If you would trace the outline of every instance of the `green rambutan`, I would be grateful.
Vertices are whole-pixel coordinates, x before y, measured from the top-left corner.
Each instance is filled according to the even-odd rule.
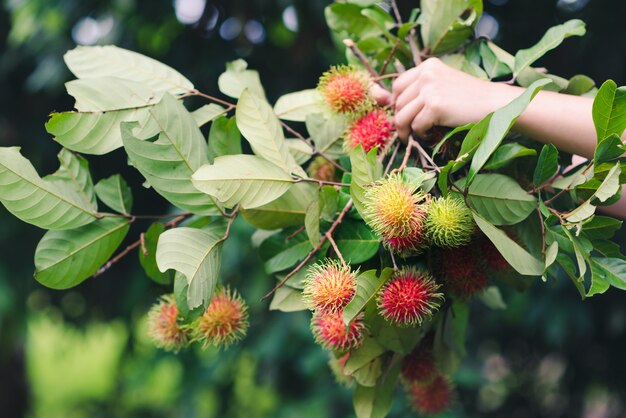
[[[428,273],[412,268],[402,268],[394,273],[391,279],[387,281],[378,293],[377,302],[380,315],[392,324],[402,327],[414,326],[421,323],[432,315],[433,311],[438,309],[443,299],[443,294],[437,292],[440,286],[436,283]]]
[[[248,326],[248,318],[247,305],[238,293],[227,288],[217,288],[208,306],[202,315],[190,325],[190,330],[194,339],[192,340],[201,342],[204,348],[211,346],[222,347],[226,348],[231,344],[240,340],[246,335]]]
[[[482,291],[487,285],[488,279],[477,258],[471,246],[462,246],[464,247],[450,248],[446,249],[441,252],[439,258],[439,269],[440,275],[449,291],[456,296],[463,298],[468,298]]]
[[[379,150],[384,150],[394,135],[395,129],[388,114],[383,109],[374,109],[354,121],[348,129],[345,135],[345,143],[349,150],[361,145],[366,153],[375,147],[379,147]]]
[[[333,313],[342,310],[353,298],[356,288],[356,275],[348,265],[344,266],[337,260],[326,259],[323,262],[314,264],[308,269],[304,284],[302,295],[304,301],[308,308],[314,311],[319,311],[325,313]]]
[[[443,412],[449,409],[452,403],[454,396],[454,389],[451,382],[443,374],[438,374],[432,381],[427,384],[412,383],[409,388],[409,398],[411,406],[418,412],[423,415],[435,415]]]
[[[357,348],[362,342],[364,337],[365,325],[363,321],[363,314],[361,314],[351,322],[349,326],[346,326],[343,320],[343,311],[331,313],[324,313],[318,312],[314,313],[311,322],[311,328],[316,342],[326,349],[344,352],[351,349]]]
[[[426,235],[425,228],[426,208],[423,202],[426,196],[413,185],[405,181],[400,174],[394,173],[377,182],[366,190],[364,203],[365,209],[364,217],[369,226],[380,236],[387,247],[400,254],[418,250],[425,243]]]
[[[350,65],[333,66],[329,71],[325,72],[320,79],[318,85],[318,90],[321,94],[329,108],[336,113],[345,114],[358,112],[372,105],[373,101],[370,96],[369,91],[371,83],[371,79],[368,74]]]
[[[428,235],[432,243],[440,247],[458,247],[469,243],[474,229],[474,223],[471,211],[462,200],[449,195],[445,197],[434,198],[430,203],[428,209],[428,213],[425,224]]]
[[[172,351],[176,352],[187,345],[189,339],[180,323],[180,316],[178,308],[175,301],[174,294],[162,295],[157,302],[152,306],[147,315],[148,327],[148,333],[152,341],[157,348],[161,348],[167,351]]]

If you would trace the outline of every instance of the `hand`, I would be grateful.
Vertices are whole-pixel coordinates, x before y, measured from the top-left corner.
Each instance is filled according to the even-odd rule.
[[[393,82],[392,94],[376,86],[371,92],[380,105],[395,105],[395,124],[400,138],[406,140],[411,132],[423,137],[432,126],[454,127],[478,121],[491,112],[506,104],[520,93],[509,86],[482,80],[450,67],[437,58],[430,58],[418,66],[405,72]]]

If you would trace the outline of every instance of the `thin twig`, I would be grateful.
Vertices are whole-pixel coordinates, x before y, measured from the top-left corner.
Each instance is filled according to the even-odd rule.
[[[441,172],[440,168],[437,165],[430,156],[423,148],[420,143],[411,136],[408,141],[414,141],[413,146],[415,146],[420,154],[422,154],[424,157],[437,172]]]
[[[293,178],[295,183],[302,182],[306,182],[317,183],[321,187],[324,185],[330,185],[342,187],[350,187],[350,184],[346,183],[336,182],[312,178],[308,178],[296,176],[295,175],[291,177]]]
[[[346,263],[344,258],[332,236],[332,235],[327,232],[326,232],[325,236],[330,243],[337,256],[338,256],[342,264],[342,266],[346,267]]]
[[[288,241],[290,240],[300,233],[305,230],[305,226],[304,225],[302,226],[296,230],[285,239]]]
[[[400,146],[400,142],[396,142],[396,144],[389,160],[384,172],[384,175],[388,175],[387,174],[391,168],[392,165],[394,161]]]
[[[350,49],[363,65],[374,79],[375,81],[379,75],[374,69],[369,62],[367,58],[363,53],[356,45],[353,40],[349,39],[344,39],[343,41],[344,45]],[[381,86],[381,87],[385,88],[384,84],[379,80],[375,82]]]
[[[391,78],[396,78],[400,76],[400,73],[394,72],[395,73],[384,74],[377,77],[376,76],[376,80],[381,80]]]
[[[350,199],[324,236],[323,235],[321,239],[317,246],[311,250],[303,260],[289,273],[285,276],[286,277],[264,296],[262,297],[262,301],[268,298],[275,292],[279,289],[294,275],[305,266],[308,261],[312,258],[312,256],[320,250],[325,242],[328,240],[328,235],[332,235],[334,231],[341,223],[343,219],[352,206],[353,204],[352,198]]]
[[[192,95],[194,95],[202,97],[214,102],[224,105],[232,109],[236,108],[236,104],[211,96],[207,94],[203,93],[196,89],[195,89],[191,91]]]
[[[541,226],[542,247],[542,256],[545,257],[546,248],[545,233],[545,228],[543,216],[541,212],[540,206],[538,205],[536,209],[538,214]]]
[[[388,65],[391,61],[400,43],[400,39],[394,43],[394,44],[390,52],[384,62],[380,70],[379,74],[384,74],[386,69]],[[375,77],[375,80],[378,81],[384,76],[377,76],[379,77]]]
[[[140,235],[140,239],[141,249],[144,256],[145,257],[149,256],[145,241],[145,234],[143,231]]]

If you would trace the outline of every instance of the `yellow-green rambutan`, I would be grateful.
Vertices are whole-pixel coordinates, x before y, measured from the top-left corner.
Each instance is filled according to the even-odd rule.
[[[304,302],[310,310],[326,313],[333,313],[342,310],[353,298],[356,288],[356,275],[349,266],[343,265],[337,260],[326,259],[323,262],[314,264],[308,269],[304,284],[302,295]]]
[[[176,352],[187,345],[188,339],[184,329],[181,325],[179,311],[174,296],[171,294],[161,296],[157,302],[152,306],[147,315],[148,327],[148,333],[154,345],[167,351],[172,351]]]
[[[474,229],[474,223],[471,211],[462,200],[449,195],[445,197],[434,198],[430,203],[428,209],[428,213],[425,224],[427,233],[429,238],[432,243],[440,247],[458,247],[469,243]]]
[[[318,89],[329,108],[336,113],[345,114],[357,113],[367,108],[372,105],[373,101],[370,96],[369,91],[371,83],[371,79],[368,74],[350,65],[333,66],[330,70],[323,74],[318,83]]]

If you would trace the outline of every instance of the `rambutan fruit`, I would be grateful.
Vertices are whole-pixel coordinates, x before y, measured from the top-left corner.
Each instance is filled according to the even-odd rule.
[[[449,409],[453,401],[454,395],[454,389],[451,382],[443,374],[438,374],[430,383],[426,384],[412,383],[409,388],[409,397],[411,406],[418,412],[423,415],[435,415],[443,412]]]
[[[422,203],[425,199],[425,195],[410,183],[405,181],[400,174],[395,173],[379,181],[367,189],[365,195],[365,220],[373,230],[382,237],[387,247],[398,253],[402,253],[419,249],[425,241],[426,235],[425,231],[426,209]]]
[[[349,386],[353,379],[352,377],[344,373],[345,365],[349,357],[350,353],[349,352],[338,358],[332,353],[330,353],[330,358],[328,363],[329,367],[335,378],[335,381],[345,387]]]
[[[329,108],[336,113],[345,114],[358,112],[370,106],[373,102],[370,96],[369,91],[371,83],[371,79],[368,74],[352,66],[342,65],[331,67],[330,71],[325,72],[320,79],[318,85],[318,89]]]
[[[489,239],[485,236],[481,236],[479,239],[479,245],[478,249],[487,267],[495,271],[504,271],[510,269],[510,265],[509,264]]]
[[[378,108],[366,113],[352,123],[345,134],[345,143],[348,149],[353,149],[360,144],[366,153],[373,148],[378,146],[380,150],[385,149],[391,139],[392,139],[395,129],[388,114],[382,109]]]
[[[449,195],[446,197],[441,197],[433,199],[428,206],[428,215],[425,222],[428,235],[432,243],[440,247],[458,247],[469,243],[474,229],[474,223],[471,211],[462,200]]]
[[[477,258],[470,246],[462,246],[464,247],[451,248],[443,250],[440,254],[439,259],[439,269],[440,275],[449,291],[456,296],[463,298],[468,298],[483,290],[487,285],[488,279]]]
[[[344,266],[337,260],[326,259],[323,262],[314,264],[308,269],[304,284],[302,295],[304,302],[310,310],[326,313],[333,313],[342,310],[353,298],[356,288],[356,275],[349,266]]]
[[[172,351],[176,352],[188,344],[188,340],[187,335],[179,322],[180,318],[180,314],[173,295],[169,294],[161,296],[157,302],[152,306],[147,315],[148,327],[148,333],[154,345],[167,351]]]
[[[401,368],[401,375],[405,382],[410,384],[416,382],[423,384],[430,382],[437,376],[438,372],[432,348],[432,339],[428,338],[416,347],[404,358]]]
[[[391,279],[387,281],[378,293],[377,302],[380,315],[392,324],[402,327],[414,326],[421,323],[432,315],[433,311],[438,309],[443,299],[443,294],[437,292],[440,286],[436,283],[428,273],[412,268],[404,268],[395,272]]]
[[[307,174],[311,177],[318,180],[327,181],[338,181],[336,174],[336,167],[327,160],[321,156],[316,156],[307,168]]]
[[[242,339],[246,334],[248,326],[248,315],[246,303],[236,291],[231,291],[227,288],[217,288],[208,306],[202,315],[195,321],[190,326],[194,341],[200,341],[205,349],[209,346],[223,347],[226,348],[231,344]]]
[[[346,326],[343,320],[343,311],[339,311],[332,313],[324,313],[318,312],[314,313],[311,323],[311,328],[316,342],[326,349],[344,352],[351,349],[356,348],[363,342],[365,327],[363,320],[363,313],[351,322],[349,326]]]

